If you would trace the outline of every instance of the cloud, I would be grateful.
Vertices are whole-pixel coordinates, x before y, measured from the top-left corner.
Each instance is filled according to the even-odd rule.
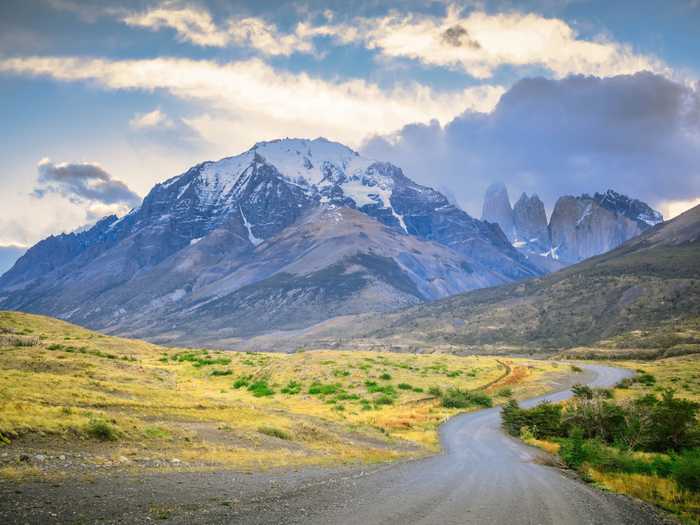
[[[122,17],[122,21],[128,25],[155,30],[166,28],[174,29],[180,41],[187,42],[204,47],[225,47],[233,44],[253,48],[268,56],[287,56],[295,52],[308,53],[315,53],[312,39],[314,35],[305,31],[305,25],[300,23],[295,32],[285,34],[280,32],[276,25],[257,17],[230,18],[225,24],[217,25],[207,10],[172,2],[165,2],[159,6],[139,13],[132,13]]]
[[[180,40],[189,42],[201,46],[207,46],[222,47],[228,44],[230,37],[227,32],[218,28],[214,22],[209,12],[203,9],[185,6],[172,2],[165,2],[158,7],[139,13],[133,13],[123,17],[122,21],[129,25],[156,30],[166,27],[174,29]]]
[[[124,16],[121,20],[130,25],[156,30],[166,27],[174,29],[180,40],[203,46],[225,47],[235,45],[254,49],[267,56],[288,56],[294,53],[321,55],[316,38],[325,37],[337,45],[359,44],[387,59],[410,59],[431,66],[460,70],[476,78],[489,79],[500,66],[533,67],[544,68],[559,78],[574,74],[589,74],[603,76],[633,73],[646,70],[667,74],[671,71],[661,60],[653,56],[637,53],[628,45],[614,41],[602,34],[585,40],[566,21],[537,14],[514,11],[491,14],[478,9],[465,14],[456,4],[448,6],[443,17],[393,10],[385,16],[356,17],[347,22],[335,22],[334,12],[325,11],[320,23],[313,23],[312,19],[301,21],[289,32],[281,32],[275,24],[258,17],[231,18],[217,25],[208,10],[171,2],[166,2],[149,10]]]
[[[480,79],[490,78],[499,66],[533,66],[545,68],[560,78],[572,74],[588,74],[607,76],[648,70],[667,73],[668,69],[658,58],[635,53],[630,47],[601,36],[585,40],[565,21],[532,13],[526,14],[515,11],[493,14],[474,10],[465,16],[456,6],[450,6],[444,16],[430,16],[394,11],[384,17],[355,19],[351,24],[315,28],[318,34],[327,34],[344,43],[359,42],[386,57],[412,59],[427,65],[460,70]]]
[[[91,218],[98,213],[102,216],[112,212],[125,211],[140,204],[141,198],[123,182],[114,178],[97,164],[87,163],[65,163],[55,164],[47,158],[43,158],[37,165],[38,174],[38,183],[31,195],[41,199],[50,194],[57,194],[67,199],[74,204],[86,204],[88,217]]]
[[[200,117],[184,120],[206,139],[225,147],[228,154],[263,139],[285,136],[325,136],[350,144],[358,144],[368,133],[389,133],[410,122],[425,122],[434,117],[445,124],[466,108],[477,111],[490,111],[504,90],[500,86],[482,85],[459,90],[439,92],[417,82],[386,90],[363,80],[329,81],[303,73],[293,73],[277,70],[258,59],[224,63],[202,60],[163,58],[140,60],[112,60],[56,57],[25,57],[0,60],[0,72],[48,76],[61,81],[89,81],[113,90],[164,90],[178,98],[199,103],[204,110]]]
[[[202,147],[204,143],[203,137],[191,126],[184,120],[180,118],[174,118],[163,112],[159,107],[149,112],[138,113],[130,119],[129,124],[132,131],[132,138],[136,139],[133,144],[138,147],[144,144],[166,150],[179,149],[194,149]]]
[[[523,191],[538,193],[550,208],[559,196],[613,188],[670,211],[672,201],[691,201],[700,195],[700,89],[649,73],[604,78],[577,76],[556,80],[539,78],[521,80],[505,93],[492,113],[466,112],[443,127],[437,122],[407,125],[395,134],[373,137],[361,148],[367,155],[392,161],[405,169],[407,175],[429,185],[450,187],[470,213],[478,215],[485,187],[494,180],[504,180],[510,187],[513,201]]]
[[[138,130],[152,128],[158,128],[162,127],[167,128],[172,128],[175,124],[169,117],[158,108],[149,112],[137,114],[129,121],[131,127]]]

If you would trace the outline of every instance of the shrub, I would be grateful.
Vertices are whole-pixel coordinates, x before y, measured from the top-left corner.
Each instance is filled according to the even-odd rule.
[[[119,437],[119,432],[117,428],[105,420],[98,418],[92,418],[87,425],[85,431],[89,436],[102,441],[116,441]]]
[[[380,375],[379,378],[383,380],[391,380],[392,378],[392,376],[388,373],[385,372]]]
[[[436,397],[442,397],[442,391],[440,387],[436,386],[432,386],[428,389],[428,393]]]
[[[410,384],[406,383],[400,383],[397,385],[399,389],[404,390],[412,390],[413,388]]]
[[[446,374],[448,378],[449,377],[452,378],[460,376],[462,373],[462,371],[458,370],[454,370],[456,371],[451,371]]]
[[[415,387],[414,386],[413,391],[417,393],[422,393],[424,391],[423,388],[419,387]]]
[[[251,380],[250,376],[242,376],[240,377],[234,381],[233,385],[232,385],[234,389],[240,389],[240,388],[249,386]]]
[[[385,394],[383,394],[374,400],[375,405],[390,405],[394,403],[394,402],[393,398]]]
[[[282,388],[281,392],[288,395],[295,395],[301,392],[301,383],[300,383],[291,379],[284,388]]]
[[[251,384],[246,388],[256,397],[261,397],[270,396],[274,395],[274,391],[268,384],[266,380],[259,380]]]
[[[593,399],[593,391],[590,386],[580,384],[576,384],[572,386],[571,390],[574,396],[574,397],[582,399]]]
[[[700,492],[700,450],[696,449],[688,451],[681,455],[674,458],[671,468],[671,475],[681,488],[694,492]]]
[[[382,393],[388,396],[392,397],[396,396],[396,391],[392,385],[379,385],[373,381],[366,381],[365,384],[368,392],[373,393]]]
[[[350,372],[346,370],[335,370],[334,369],[333,374],[335,377],[346,377],[350,375]]]
[[[500,397],[511,398],[513,394],[512,389],[508,387],[505,387],[500,389],[496,392],[496,396]]]
[[[492,400],[486,393],[479,391],[470,392],[458,389],[459,388],[450,388],[442,395],[442,403],[445,408],[466,408],[475,406],[488,407],[492,406]]]
[[[232,370],[212,370],[209,375],[212,376],[226,376],[234,374]]]
[[[290,434],[285,431],[275,427],[262,426],[258,428],[258,432],[265,435],[272,437],[285,440],[291,440]]]
[[[585,444],[583,432],[580,428],[575,427],[570,434],[570,439],[564,442],[560,450],[560,456],[566,465],[573,469],[579,468],[587,458],[587,453],[585,448]]]
[[[646,386],[653,386],[656,382],[656,378],[651,374],[644,372],[634,378],[636,382]]]
[[[315,382],[309,387],[308,393],[312,395],[328,395],[337,393],[341,390],[341,386],[338,384],[324,384]]]

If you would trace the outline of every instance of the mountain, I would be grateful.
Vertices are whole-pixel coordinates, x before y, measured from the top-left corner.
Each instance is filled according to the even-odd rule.
[[[700,209],[699,205],[670,221],[657,225],[612,251],[546,276],[519,283],[471,292],[388,315],[374,323],[364,322],[370,328],[363,334],[376,344],[421,346],[446,344],[468,351],[551,351],[582,346],[615,349],[648,349],[668,355],[687,352],[700,352]]]
[[[549,226],[552,249],[552,256],[565,263],[574,263],[611,250],[653,226],[663,221],[661,214],[640,201],[632,199],[611,190],[603,194],[597,193],[592,197],[586,194],[576,197],[569,196],[561,197],[556,203]]]
[[[507,189],[503,183],[495,183],[488,188],[485,195],[482,219],[498,224],[515,247],[544,272],[555,271],[565,266],[608,251],[663,221],[663,216],[643,202],[609,190],[604,193],[595,193],[593,197],[587,194],[579,196],[563,196],[558,199],[548,224],[544,205],[537,195],[528,196],[524,192],[511,210]]]
[[[530,197],[524,192],[513,207],[514,224],[516,235],[516,240],[514,244],[517,247],[527,247],[536,253],[547,252],[551,246],[549,235],[546,212],[543,203],[535,193]]]
[[[516,241],[516,234],[513,210],[509,198],[506,186],[502,182],[497,182],[488,187],[485,194],[481,220],[498,224],[510,242]]]
[[[276,330],[299,329],[334,316],[372,311],[385,311],[473,289],[507,283],[539,275],[541,271],[513,247],[497,226],[477,220],[453,205],[441,193],[410,181],[397,166],[365,158],[343,145],[325,140],[288,139],[259,143],[240,155],[198,165],[154,187],[139,206],[122,218],[108,216],[86,231],[49,237],[28,250],[0,280],[0,308],[48,314],[111,333],[143,337],[167,343],[231,346],[240,338]]]

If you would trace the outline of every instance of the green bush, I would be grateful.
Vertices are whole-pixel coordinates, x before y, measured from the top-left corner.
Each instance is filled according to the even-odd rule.
[[[457,388],[450,388],[442,395],[442,405],[447,408],[465,408],[477,406],[484,407],[488,407],[492,406],[492,400],[486,393],[479,391],[473,391],[473,392],[461,390]]]
[[[281,389],[281,392],[288,395],[295,395],[301,392],[301,383],[293,380],[290,380],[285,387]]]
[[[116,441],[119,437],[120,433],[118,429],[109,422],[103,419],[97,418],[93,418],[88,423],[85,430],[86,434],[96,439],[103,441]]]
[[[274,427],[264,426],[258,427],[258,432],[262,434],[280,439],[287,440],[291,440],[291,435],[285,431]]]
[[[374,400],[375,405],[390,405],[394,403],[394,402],[393,398],[387,395],[383,394]]]
[[[436,397],[442,397],[443,394],[441,388],[437,386],[432,386],[428,388],[428,393]]]
[[[212,376],[226,376],[234,374],[232,370],[212,370],[209,375]]]
[[[498,397],[511,398],[513,394],[512,389],[508,387],[505,387],[500,389],[496,392],[496,396]]]
[[[413,388],[410,384],[406,383],[400,383],[396,386],[400,389],[403,390],[412,390]]]
[[[681,455],[674,458],[671,468],[671,475],[678,485],[687,490],[694,492],[700,492],[700,450],[696,449],[687,451]]]
[[[392,376],[388,373],[385,372],[379,376],[380,379],[385,380],[391,380],[392,378]]]
[[[249,386],[251,380],[251,376],[242,376],[240,377],[234,381],[233,385],[232,385],[234,389],[240,389],[240,388]]]
[[[576,469],[580,467],[587,458],[588,455],[585,447],[585,443],[582,430],[578,427],[573,429],[569,440],[565,441],[560,448],[560,455],[565,464],[571,468]]]
[[[341,385],[337,384],[324,384],[315,382],[309,387],[308,393],[312,395],[328,395],[338,393],[341,389]]]
[[[258,380],[251,384],[246,388],[256,397],[263,397],[270,396],[274,395],[274,391],[268,384],[266,380]]]

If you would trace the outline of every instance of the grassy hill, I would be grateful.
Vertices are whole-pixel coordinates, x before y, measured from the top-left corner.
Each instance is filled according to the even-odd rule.
[[[292,354],[227,352],[159,347],[145,342],[106,336],[51,318],[13,312],[0,312],[0,476],[18,476],[29,473],[58,476],[91,474],[102,469],[224,468],[253,469],[276,467],[386,461],[429,454],[438,448],[437,425],[455,412],[479,408],[479,402],[448,409],[434,387],[444,392],[452,387],[467,391],[485,391],[497,404],[510,396],[527,397],[549,390],[552,381],[573,373],[569,366],[518,359],[497,360],[493,358],[336,351],[317,351]]]
[[[520,350],[551,351],[581,347],[600,347],[608,350],[635,349],[648,356],[672,355],[700,351],[700,206],[652,229],[615,250],[542,278],[506,286],[475,291],[426,305],[414,307],[383,318],[380,327],[371,332],[368,339],[390,345],[419,346],[426,344],[464,347],[495,352]]]

